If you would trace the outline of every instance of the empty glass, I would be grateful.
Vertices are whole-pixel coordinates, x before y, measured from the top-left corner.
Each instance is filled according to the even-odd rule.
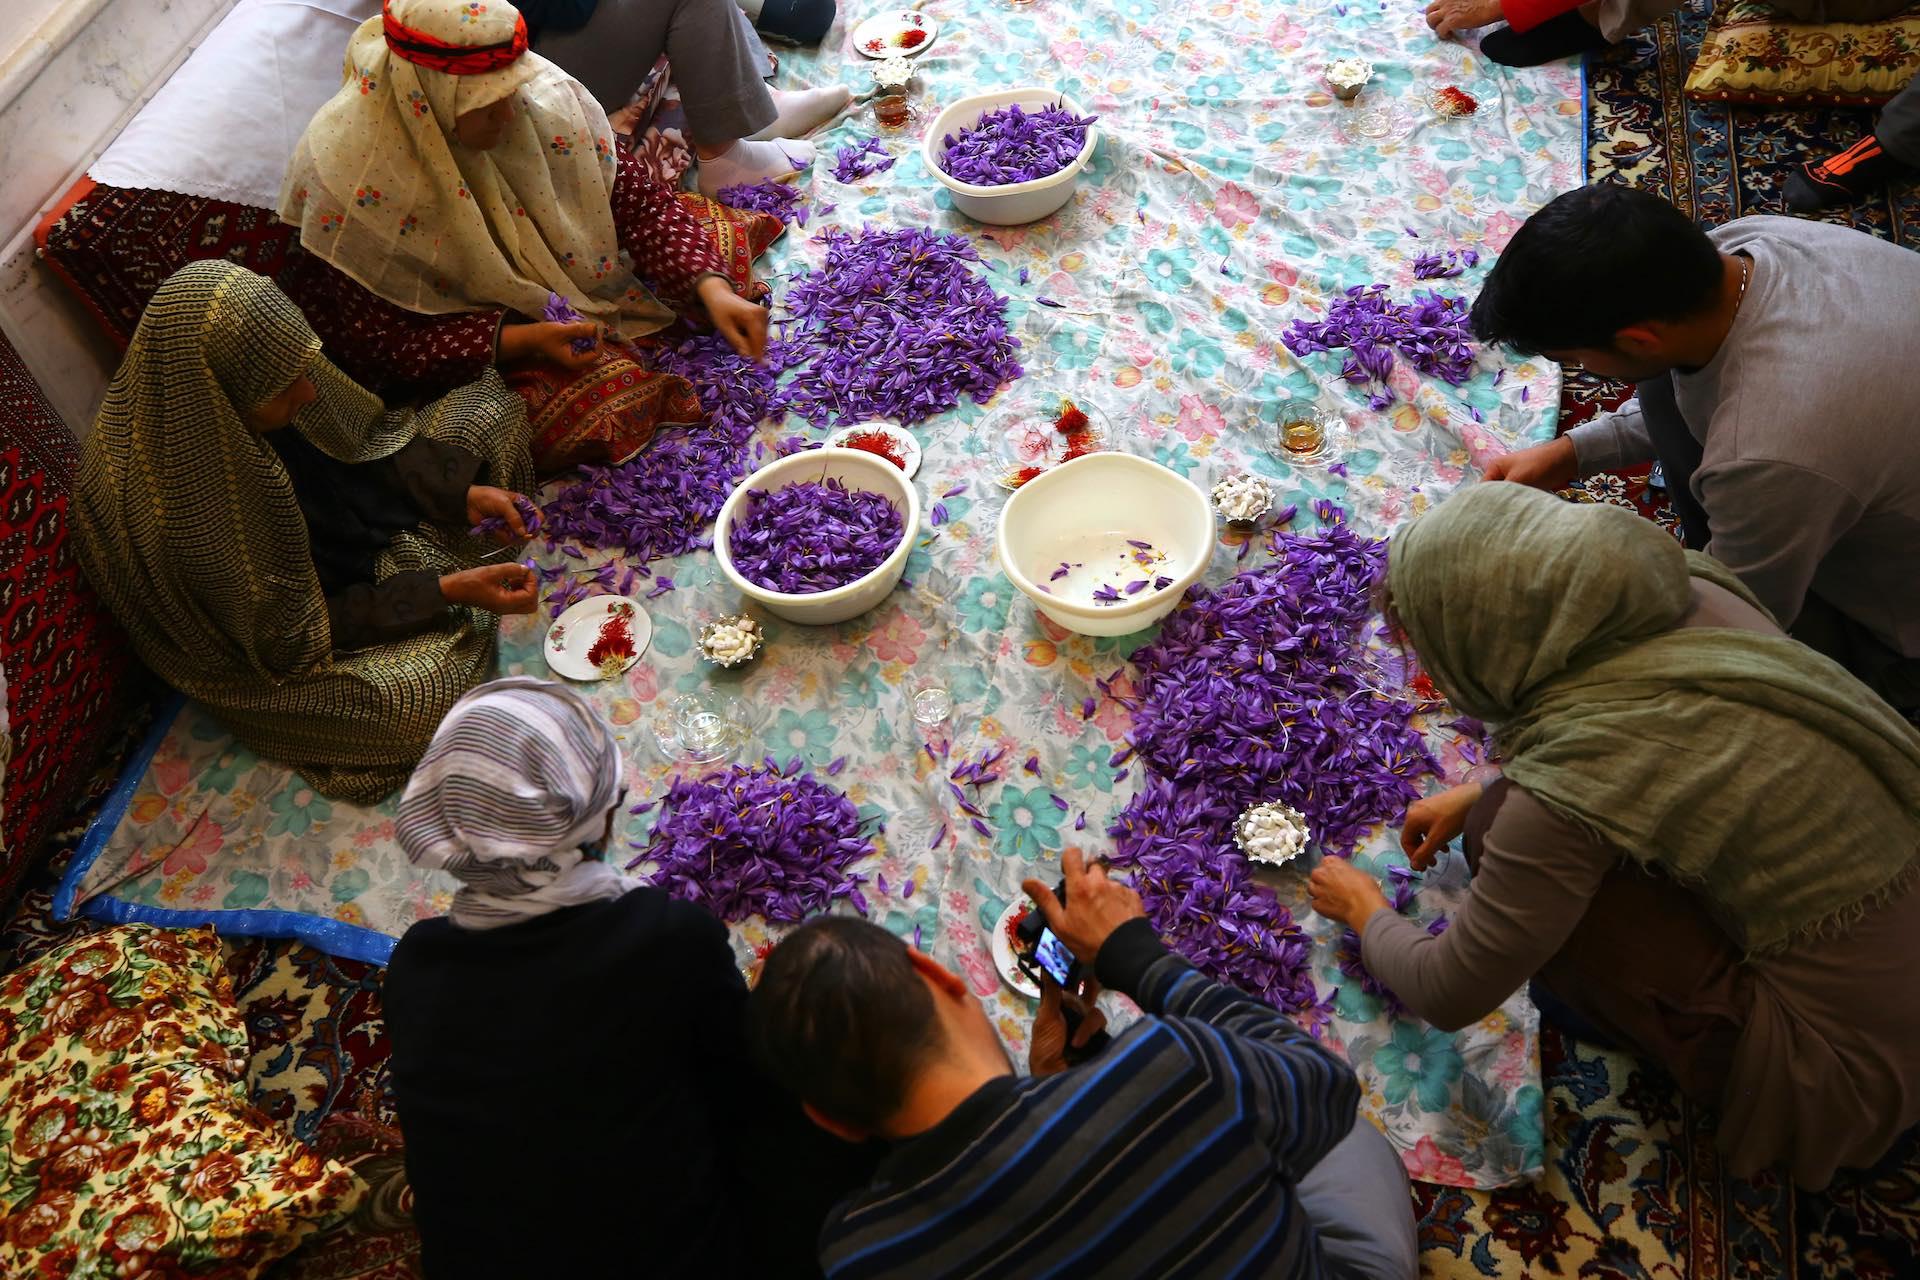
[[[727,760],[734,756],[748,737],[751,723],[746,707],[735,697],[703,691],[677,695],[656,710],[653,727],[656,743],[669,761],[682,764],[711,764]]]

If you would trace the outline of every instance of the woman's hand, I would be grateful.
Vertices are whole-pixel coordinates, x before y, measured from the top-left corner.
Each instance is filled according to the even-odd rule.
[[[530,569],[520,563],[477,567],[442,576],[440,582],[442,596],[451,604],[473,606],[499,615],[532,613],[538,605],[537,577]]]
[[[1476,782],[1464,784],[1416,801],[1408,807],[1403,822],[1401,844],[1411,866],[1417,871],[1426,871],[1433,866],[1439,850],[1463,831],[1468,813],[1484,792],[1482,784]]]
[[[726,280],[716,275],[708,275],[699,280],[696,290],[715,328],[727,341],[736,353],[743,357],[758,361],[765,353],[769,322],[767,308],[739,297]]]
[[[1318,914],[1341,922],[1358,933],[1377,910],[1391,907],[1376,880],[1343,859],[1328,857],[1322,859],[1309,876],[1309,887],[1312,907]]]
[[[1428,24],[1439,38],[1445,38],[1457,32],[1490,25],[1505,20],[1501,0],[1431,0],[1425,11]]]
[[[466,510],[469,526],[477,526],[487,519],[495,517],[504,521],[504,527],[495,532],[495,540],[503,544],[526,540],[530,535],[518,506],[520,496],[505,490],[489,486],[471,486],[467,494]]]
[[[592,367],[600,357],[600,333],[598,324],[585,320],[570,322],[537,322],[502,325],[497,353],[501,364],[510,364],[527,360],[538,359],[570,371],[580,372]],[[589,340],[592,344],[582,351],[575,351],[572,344],[577,340]]]

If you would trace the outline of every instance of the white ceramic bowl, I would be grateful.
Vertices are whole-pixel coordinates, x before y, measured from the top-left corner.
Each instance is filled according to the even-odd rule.
[[[899,583],[920,524],[920,503],[916,487],[892,463],[864,451],[840,448],[824,448],[796,453],[767,464],[742,480],[723,504],[714,525],[714,550],[724,576],[745,596],[760,603],[777,616],[803,625],[828,625],[848,620],[875,608]],[[899,544],[880,566],[850,584],[820,592],[801,595],[774,591],[747,580],[734,564],[730,551],[730,529],[751,491],[778,489],[802,481],[838,480],[848,488],[880,493],[889,498],[902,516],[903,534]]]
[[[998,525],[998,555],[1003,571],[1043,614],[1069,630],[1088,635],[1124,635],[1145,628],[1172,611],[1187,589],[1204,574],[1215,546],[1215,524],[1208,498],[1197,486],[1164,466],[1129,454],[1104,452],[1069,461],[1028,482],[1008,498]],[[1063,598],[1041,588],[1054,564],[1072,557],[1071,548],[1102,540],[1144,540],[1168,557],[1160,574],[1174,580],[1168,587],[1106,605]]]
[[[1029,86],[962,98],[941,111],[929,126],[922,143],[924,166],[951,193],[955,206],[968,217],[980,222],[998,225],[1015,225],[1035,221],[1056,211],[1071,198],[1077,175],[1091,158],[1098,141],[1098,125],[1089,125],[1084,145],[1076,158],[1060,171],[1034,181],[996,186],[979,186],[950,177],[940,165],[945,138],[975,124],[985,113],[1017,103],[1024,109],[1038,109],[1058,104],[1079,118],[1088,114],[1071,98],[1057,90]]]

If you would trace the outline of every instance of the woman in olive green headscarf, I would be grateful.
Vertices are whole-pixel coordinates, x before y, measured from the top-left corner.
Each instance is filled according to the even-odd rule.
[[[497,613],[529,612],[535,605],[533,574],[517,564],[477,566],[486,550],[464,530],[490,517],[524,537],[515,492],[531,480],[523,402],[492,373],[418,411],[391,411],[332,367],[302,315],[271,282],[228,262],[188,265],[162,285],[148,306],[86,443],[73,518],[80,561],[149,666],[172,685],[209,706],[252,750],[295,767],[322,794],[371,803],[404,782],[449,706],[490,672]]]
[[[1838,1167],[1872,1164],[1920,1114],[1920,1006],[1909,985],[1920,962],[1920,734],[1838,665],[1787,637],[1731,573],[1623,508],[1573,505],[1520,485],[1490,484],[1469,489],[1398,533],[1389,551],[1390,614],[1452,705],[1495,726],[1506,776],[1488,787],[1462,786],[1411,806],[1401,841],[1420,869],[1463,829],[1474,874],[1470,896],[1437,938],[1390,910],[1372,877],[1330,859],[1313,873],[1314,907],[1361,933],[1363,961],[1414,1013],[1448,1029],[1487,1015],[1530,976],[1600,1032],[1663,1062],[1689,1096],[1721,1108],[1719,1139],[1737,1175],[1783,1162],[1801,1187],[1822,1189]]]

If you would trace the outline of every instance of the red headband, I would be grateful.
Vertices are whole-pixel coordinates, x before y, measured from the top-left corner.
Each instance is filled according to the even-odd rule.
[[[389,49],[395,56],[418,65],[456,75],[483,74],[508,67],[526,52],[528,45],[527,28],[523,17],[518,17],[513,37],[509,41],[483,46],[465,46],[452,44],[406,26],[397,20],[391,12],[391,0],[383,0],[384,36]]]

